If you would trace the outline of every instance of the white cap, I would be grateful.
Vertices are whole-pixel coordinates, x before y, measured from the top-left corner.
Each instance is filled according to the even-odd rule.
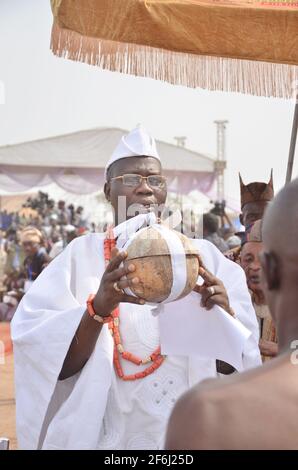
[[[76,231],[76,227],[72,225],[68,224],[67,226],[66,224],[63,228],[66,233],[70,233],[74,231]]]
[[[107,174],[108,168],[116,161],[123,158],[130,157],[143,156],[154,157],[160,161],[160,158],[158,154],[155,141],[140,124],[128,134],[122,137],[118,145],[114,151],[106,166],[105,171],[105,180]]]
[[[3,298],[3,302],[7,304],[9,304],[13,306],[17,306],[18,305],[18,301],[16,297],[16,293],[13,291],[7,292],[9,293],[4,294]]]
[[[239,237],[235,235],[233,235],[227,239],[227,242],[229,249],[232,249],[240,246],[241,245],[241,241]]]

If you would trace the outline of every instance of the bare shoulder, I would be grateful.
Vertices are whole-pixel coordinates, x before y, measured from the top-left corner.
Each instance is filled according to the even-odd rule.
[[[288,414],[288,422],[292,419],[291,417],[297,409],[296,400],[292,400],[292,411],[280,406],[283,399],[287,393],[285,377],[289,378],[288,366],[279,360],[274,360],[271,365],[261,367],[239,374],[221,379],[214,379],[205,381],[194,387],[181,397],[177,403],[169,420],[166,444],[166,449],[218,449],[269,448],[275,442],[281,445],[279,429],[282,418],[277,411]],[[272,426],[268,432],[268,421]],[[290,442],[288,436],[285,445]],[[286,428],[283,433],[287,435]]]
[[[180,398],[175,407],[169,422],[167,435],[166,448],[171,449],[196,449],[201,450],[226,448],[226,446],[223,442],[223,422],[225,429],[224,438],[227,438],[228,427],[233,426],[232,422],[239,411],[241,400],[239,401],[241,394],[242,382],[239,382],[239,374],[219,379],[213,379],[202,382],[190,390]],[[244,373],[241,380],[246,379],[247,380]]]
[[[219,398],[223,400],[223,394],[219,391],[217,378],[205,381],[194,387],[182,396],[178,401],[169,420],[166,442],[166,449],[206,449],[210,448],[209,435],[212,434],[212,429],[219,416]]]

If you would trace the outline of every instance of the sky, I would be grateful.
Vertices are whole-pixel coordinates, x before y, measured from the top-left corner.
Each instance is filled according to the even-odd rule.
[[[50,38],[52,19],[50,0],[0,0],[0,98],[6,98],[0,105],[0,146],[38,139],[98,127],[118,127],[130,130],[140,122],[157,139],[174,143],[174,136],[187,136],[186,147],[198,152],[216,156],[216,128],[213,120],[228,119],[226,156],[228,167],[225,176],[226,195],[235,205],[239,204],[238,170],[245,182],[269,180],[270,171],[273,167],[275,188],[280,189],[284,184],[290,139],[294,105],[294,101],[202,90],[176,86],[149,79],[128,76],[101,70],[95,67],[55,57],[50,50]],[[294,176],[298,174],[297,149]]]

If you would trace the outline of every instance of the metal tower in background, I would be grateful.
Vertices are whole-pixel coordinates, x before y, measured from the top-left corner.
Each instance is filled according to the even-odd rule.
[[[177,136],[173,138],[176,140],[176,145],[179,147],[183,147],[183,149],[186,145],[186,141],[187,137],[185,136]]]
[[[226,148],[225,141],[225,135],[226,125],[228,122],[228,120],[217,120],[213,122],[217,125],[217,159],[215,163],[215,168],[217,180],[217,202],[221,202],[225,201],[224,172],[226,168],[226,157],[225,152]]]

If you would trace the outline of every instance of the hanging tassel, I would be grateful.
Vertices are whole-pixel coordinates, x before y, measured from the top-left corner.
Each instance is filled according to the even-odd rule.
[[[195,88],[201,88],[216,91],[235,92],[259,96],[290,99],[295,97],[295,91],[298,87],[298,66],[282,64],[208,56],[172,52],[167,50],[110,41],[102,41],[96,38],[86,37],[73,31],[61,28],[55,21],[52,28],[51,49],[56,56],[97,66],[105,70],[164,81],[174,85],[180,85]]]

